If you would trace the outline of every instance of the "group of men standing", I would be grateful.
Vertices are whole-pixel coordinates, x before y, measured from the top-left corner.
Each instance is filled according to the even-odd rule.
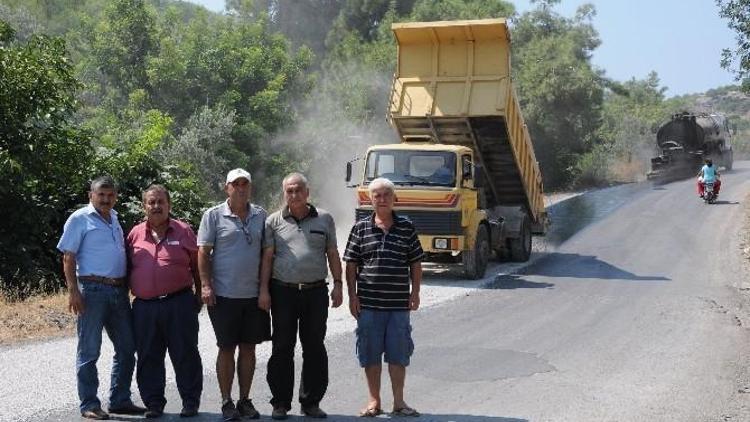
[[[196,237],[189,225],[171,217],[170,193],[161,185],[150,185],[142,194],[145,219],[125,237],[114,208],[118,196],[115,182],[106,175],[90,183],[89,205],[74,212],[67,221],[58,248],[61,252],[71,311],[78,315],[77,379],[81,415],[91,419],[109,419],[97,395],[98,379],[96,364],[100,353],[102,330],[106,330],[114,346],[108,413],[143,414],[149,419],[162,416],[166,402],[165,356],[169,353],[182,403],[181,417],[197,416],[203,387],[203,369],[198,348],[198,314],[205,303],[218,345],[216,371],[221,398],[221,412],[224,420],[261,417],[250,397],[256,362],[256,345],[272,339],[272,355],[268,362],[267,381],[271,391],[272,419],[285,419],[292,406],[294,383],[294,352],[298,336],[302,347],[302,373],[298,396],[302,414],[314,418],[328,417],[320,406],[328,385],[328,359],[324,341],[329,308],[343,304],[342,266],[337,247],[335,224],[331,214],[310,204],[307,178],[298,172],[287,175],[282,183],[285,206],[270,215],[251,201],[252,176],[242,168],[228,172],[225,187],[228,200],[205,211]],[[357,320],[357,356],[366,376],[369,399],[359,416],[372,417],[381,414],[380,384],[383,357],[387,363],[393,389],[393,413],[402,416],[420,415],[403,400],[405,373],[414,347],[411,335],[410,311],[418,309],[423,252],[412,223],[394,213],[395,187],[388,179],[376,179],[368,184],[374,211],[370,217],[357,222],[351,230],[344,255],[350,312]],[[132,403],[130,386],[134,369],[144,408]],[[235,371],[240,392],[236,404],[232,398]],[[329,293],[327,280],[330,271],[334,283]],[[128,290],[134,297],[131,305]]]

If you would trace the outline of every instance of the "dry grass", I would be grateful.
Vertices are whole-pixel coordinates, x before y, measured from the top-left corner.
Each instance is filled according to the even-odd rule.
[[[7,345],[68,335],[75,334],[76,317],[67,310],[68,298],[67,293],[63,292],[52,295],[36,296],[23,301],[10,301],[0,297],[0,345]]]

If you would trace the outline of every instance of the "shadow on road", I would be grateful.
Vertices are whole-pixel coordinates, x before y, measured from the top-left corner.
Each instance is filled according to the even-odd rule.
[[[382,420],[401,421],[417,421],[424,422],[428,421],[441,422],[529,422],[525,419],[461,414],[428,414],[422,413],[420,417],[416,418],[412,417],[398,417],[385,414],[372,418],[363,418],[356,415],[351,415],[329,414],[327,420],[333,422],[361,422],[364,420],[373,420],[378,421]],[[180,418],[179,415],[166,413],[158,420],[162,421],[182,421],[189,420],[195,422],[214,422],[222,420],[221,415],[217,413],[201,412],[198,416],[190,419]],[[292,421],[307,421],[312,419],[302,416],[290,414],[287,420]],[[141,418],[119,418],[113,419],[112,414],[109,420],[122,420],[129,421],[140,420]],[[264,415],[260,419],[271,419]]]
[[[711,205],[739,205],[740,203],[741,202],[735,201],[731,201],[717,200]]]
[[[337,422],[341,421],[354,422],[354,421],[361,422],[364,420],[374,420],[378,421],[382,420],[403,421],[438,422],[529,422],[525,419],[488,416],[457,414],[427,414],[423,413],[418,417],[398,417],[392,416],[387,413],[374,418],[363,418],[355,416],[329,415],[328,420]],[[291,421],[296,418],[290,418]],[[301,416],[299,419],[302,420]]]
[[[596,256],[583,255],[572,253],[550,253],[533,264],[520,270],[518,274],[555,277],[582,278],[616,280],[647,281],[670,281],[671,279],[661,276],[640,276],[600,260]]]
[[[554,283],[528,281],[518,274],[508,274],[499,276],[492,282],[480,288],[487,289],[537,289],[550,288],[554,287]]]

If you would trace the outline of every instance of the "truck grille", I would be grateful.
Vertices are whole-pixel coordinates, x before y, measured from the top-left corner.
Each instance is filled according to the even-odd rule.
[[[408,217],[414,225],[418,233],[422,235],[462,235],[463,233],[461,226],[461,211],[445,212],[427,211],[397,210],[397,214],[401,216]],[[355,212],[355,218],[359,220],[370,216],[373,211],[369,209],[357,209]]]

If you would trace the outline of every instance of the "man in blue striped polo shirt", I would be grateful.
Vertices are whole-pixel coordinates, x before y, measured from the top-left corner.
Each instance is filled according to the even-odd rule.
[[[414,345],[411,336],[410,312],[418,309],[420,301],[419,293],[422,275],[421,262],[424,254],[415,229],[408,219],[397,215],[393,210],[395,191],[393,183],[386,178],[378,178],[369,183],[369,191],[374,213],[369,217],[356,222],[351,231],[344,255],[350,311],[357,320],[357,353],[360,365],[365,371],[369,393],[368,405],[360,411],[360,416],[374,417],[382,413],[380,391],[383,355],[388,364],[393,393],[393,416],[419,416],[418,412],[406,404],[403,396],[406,368],[409,364]]]

